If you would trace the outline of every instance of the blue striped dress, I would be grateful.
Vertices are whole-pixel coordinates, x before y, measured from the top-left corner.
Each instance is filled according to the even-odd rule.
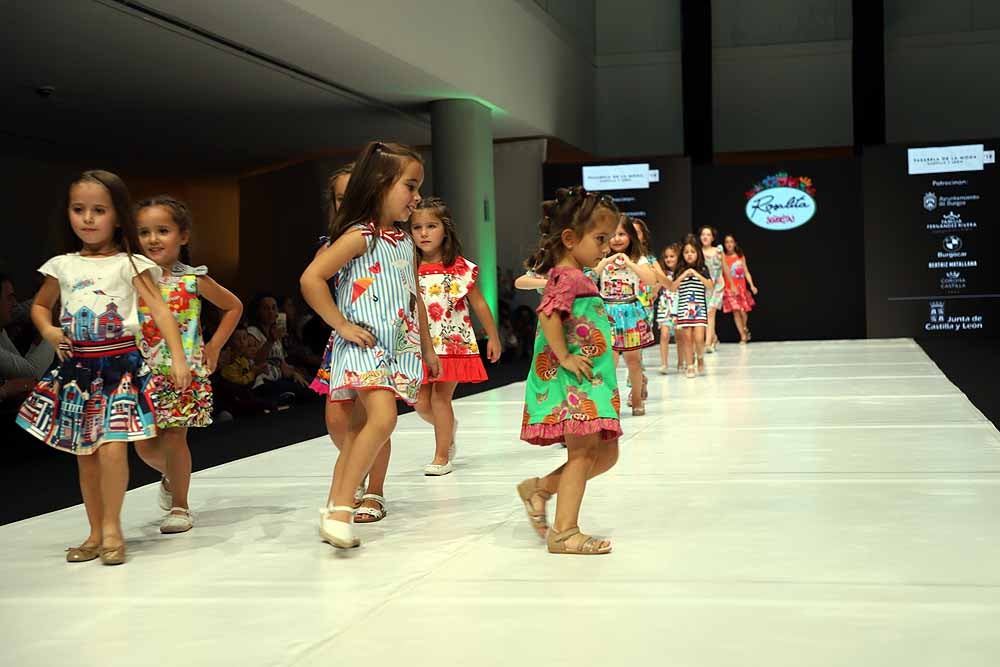
[[[372,332],[377,340],[374,347],[366,349],[345,340],[333,332],[329,382],[329,401],[353,401],[360,389],[388,389],[409,404],[415,403],[423,375],[418,322],[416,314],[416,292],[414,246],[411,237],[400,228],[378,229],[374,222],[354,227],[361,230],[368,243],[368,250],[343,267],[337,277],[336,301],[341,312],[347,320]]]

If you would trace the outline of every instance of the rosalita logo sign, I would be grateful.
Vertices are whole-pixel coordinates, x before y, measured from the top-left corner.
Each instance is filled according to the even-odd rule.
[[[745,193],[747,200],[745,210],[748,220],[755,225],[768,230],[783,231],[800,227],[812,219],[816,212],[815,191],[812,180],[805,176],[792,177],[783,171],[762,180]]]

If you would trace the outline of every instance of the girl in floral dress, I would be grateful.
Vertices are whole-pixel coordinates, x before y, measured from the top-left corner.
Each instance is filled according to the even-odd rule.
[[[709,226],[703,226],[699,232],[701,251],[706,266],[713,282],[713,286],[706,295],[707,305],[707,325],[705,351],[709,353],[714,353],[718,345],[718,339],[716,331],[717,312],[721,310],[725,286],[723,264],[723,246],[716,245],[718,234],[717,230]]]
[[[740,337],[740,344],[747,344],[750,339],[750,331],[748,327],[748,315],[755,305],[754,297],[758,292],[750,273],[745,255],[733,235],[727,235],[724,239],[725,257],[725,281],[726,287],[723,301],[724,313],[732,312]]]
[[[62,232],[76,252],[54,256],[38,269],[46,277],[32,304],[31,317],[41,336],[57,350],[59,363],[45,375],[21,406],[17,424],[53,448],[77,455],[80,485],[91,534],[80,545],[67,550],[66,561],[83,562],[100,558],[105,565],[123,564],[127,558],[121,523],[121,510],[128,482],[127,443],[146,440],[156,435],[149,370],[135,342],[139,329],[137,302],[140,297],[151,304],[151,313],[173,355],[168,374],[174,386],[183,391],[192,379],[184,355],[178,327],[155,287],[161,271],[155,263],[137,253],[140,248],[127,188],[118,176],[104,170],[82,172],[69,186]],[[61,305],[60,327],[52,324],[52,310],[58,301]]]
[[[363,149],[347,187],[341,206],[331,224],[328,249],[318,253],[299,279],[304,297],[313,310],[334,329],[333,351],[329,373],[329,399],[334,420],[350,425],[354,403],[359,400],[365,408],[364,424],[342,443],[326,505],[321,509],[320,536],[335,548],[351,548],[361,545],[353,527],[353,495],[395,427],[397,416],[396,399],[415,404],[426,366],[431,377],[437,377],[441,367],[428,335],[426,311],[419,293],[413,242],[403,227],[417,205],[424,172],[421,156],[410,148],[398,144],[371,142]],[[331,294],[327,282],[337,275],[336,300]]]
[[[527,380],[521,439],[536,445],[566,444],[568,461],[543,478],[526,479],[517,488],[533,528],[546,542],[550,553],[597,555],[611,552],[611,540],[587,536],[579,528],[579,512],[588,479],[608,471],[618,458],[620,400],[611,348],[612,331],[604,303],[594,282],[582,270],[596,265],[607,252],[610,239],[618,223],[619,214],[611,198],[577,187],[558,190],[556,199],[543,203],[542,237],[534,271],[548,277],[539,310],[539,331],[535,341],[533,364]],[[554,494],[558,494],[554,525],[549,529],[544,504]]]
[[[162,269],[158,292],[178,323],[186,360],[192,374],[191,385],[179,392],[168,379],[172,357],[147,303],[139,302],[139,316],[142,327],[142,351],[151,369],[158,437],[136,444],[137,453],[149,465],[161,473],[159,500],[161,508],[168,513],[160,527],[162,534],[181,533],[191,529],[193,521],[188,502],[192,463],[187,438],[188,427],[202,427],[210,425],[213,404],[210,377],[217,366],[220,352],[239,323],[243,311],[240,299],[208,276],[206,267],[190,267],[189,244],[192,220],[188,207],[176,198],[162,195],[139,202],[136,215],[138,234],[143,253]],[[200,322],[202,296],[224,313],[212,339],[203,344]]]
[[[659,280],[649,261],[643,254],[643,249],[629,217],[622,215],[609,243],[612,254],[600,261],[594,269],[609,315],[613,321],[613,334],[612,345],[616,367],[619,353],[624,357],[628,370],[632,415],[639,416],[644,414],[645,385],[641,362],[642,349],[654,345],[655,337],[645,309],[638,300],[643,284],[655,285]]]
[[[411,219],[411,232],[420,261],[419,270],[420,293],[427,307],[429,332],[436,352],[441,362],[441,375],[433,379],[426,377],[419,393],[416,408],[421,417],[434,426],[436,447],[433,461],[424,467],[425,476],[445,476],[453,471],[454,439],[457,426],[452,406],[452,398],[458,383],[481,382],[487,379],[472,324],[470,306],[487,331],[487,357],[493,363],[499,359],[502,349],[494,319],[477,285],[478,267],[461,255],[461,247],[450,210],[440,198],[429,198],[421,201]]]

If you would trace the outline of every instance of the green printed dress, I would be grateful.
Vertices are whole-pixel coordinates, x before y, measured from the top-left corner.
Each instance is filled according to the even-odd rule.
[[[602,440],[614,440],[622,434],[619,420],[620,400],[611,347],[611,325],[602,299],[594,282],[579,270],[567,267],[556,267],[550,272],[538,312],[545,315],[560,314],[569,353],[590,358],[593,363],[593,379],[578,381],[574,375],[561,367],[540,326],[536,332],[532,369],[526,382],[526,401],[522,423],[521,439],[534,445],[549,445],[564,442],[567,434],[581,436],[599,433]]]

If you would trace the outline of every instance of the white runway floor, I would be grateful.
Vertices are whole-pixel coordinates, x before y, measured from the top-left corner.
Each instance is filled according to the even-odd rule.
[[[63,548],[86,536],[82,506],[1,527],[0,666],[270,665],[463,665],[808,666],[1000,665],[1000,434],[912,341],[897,340],[724,346],[709,362],[709,376],[696,380],[656,375],[655,350],[648,351],[651,402],[645,418],[626,417],[620,465],[590,486],[583,510],[583,529],[615,538],[614,554],[597,558],[550,556],[530,530],[514,488],[518,481],[556,467],[564,450],[534,448],[518,441],[524,385],[517,384],[455,402],[460,423],[457,471],[446,478],[424,478],[419,472],[433,450],[429,429],[413,413],[399,418],[388,490],[391,514],[380,524],[360,527],[365,546],[345,555],[318,540],[318,509],[325,498],[335,450],[324,437],[201,472],[192,481],[196,528],[183,536],[160,536],[155,485],[128,493],[124,519],[131,561],[118,568],[63,562]]]

